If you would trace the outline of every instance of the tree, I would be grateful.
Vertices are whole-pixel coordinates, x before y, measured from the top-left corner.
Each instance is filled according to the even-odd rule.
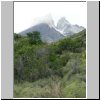
[[[35,45],[43,43],[42,42],[40,36],[40,32],[36,31],[33,32],[31,33],[32,32],[28,33],[27,34],[28,38],[29,36],[29,42],[32,44],[37,44]]]
[[[21,35],[19,34],[14,33],[14,39],[15,41],[19,39],[20,37],[21,39]]]

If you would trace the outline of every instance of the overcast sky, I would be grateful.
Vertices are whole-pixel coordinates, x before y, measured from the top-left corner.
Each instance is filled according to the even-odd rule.
[[[14,32],[18,33],[28,28],[33,25],[36,21],[37,19],[41,19],[45,16],[49,16],[49,15],[53,17],[55,24],[56,25],[58,20],[62,17],[66,17],[67,20],[72,24],[77,24],[85,27],[86,29],[87,25],[87,3],[85,2],[14,2]]]

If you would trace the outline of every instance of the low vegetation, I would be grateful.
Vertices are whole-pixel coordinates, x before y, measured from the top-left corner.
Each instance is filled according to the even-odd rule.
[[[72,36],[50,44],[44,43],[42,41],[39,32],[28,33],[27,36],[21,36],[18,34],[14,33],[14,97],[17,98],[85,98],[86,96],[86,30],[84,30]]]

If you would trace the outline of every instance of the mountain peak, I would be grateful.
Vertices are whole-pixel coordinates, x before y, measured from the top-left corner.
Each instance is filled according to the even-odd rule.
[[[76,24],[74,25],[72,25],[68,20],[67,21],[65,17],[61,17],[63,18],[60,18],[57,24],[57,29],[61,31],[62,31],[63,34],[67,36],[68,35],[69,35],[80,32],[81,31],[85,28]]]
[[[68,27],[72,24],[69,23],[69,21],[67,21],[65,17],[63,17],[59,19],[57,25],[57,29],[60,29],[62,32],[64,29],[64,27]]]
[[[65,19],[67,18],[63,17],[59,19],[58,24],[60,22],[68,24],[69,24],[71,23],[67,20]]]
[[[57,28],[54,24],[54,21],[51,15],[50,14],[46,15],[46,16],[42,18],[38,18],[38,19],[34,21],[34,25],[31,27],[19,33],[22,35],[27,35],[27,33],[31,32],[36,31],[40,32],[41,37],[43,41],[52,42],[58,41],[59,40],[67,36],[69,36],[79,32],[83,30],[84,28],[78,25],[77,24],[73,25],[68,21],[67,21],[65,17],[60,18],[57,24]]]

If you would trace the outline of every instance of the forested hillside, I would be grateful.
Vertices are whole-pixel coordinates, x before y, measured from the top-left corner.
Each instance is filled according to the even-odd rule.
[[[22,36],[18,34],[14,33],[14,97],[19,98],[19,97],[28,98],[85,98],[86,96],[86,30],[84,30],[71,36],[67,38],[65,38],[56,42],[50,43],[42,42],[40,35],[40,33],[36,31],[32,33],[28,33],[27,36]]]

